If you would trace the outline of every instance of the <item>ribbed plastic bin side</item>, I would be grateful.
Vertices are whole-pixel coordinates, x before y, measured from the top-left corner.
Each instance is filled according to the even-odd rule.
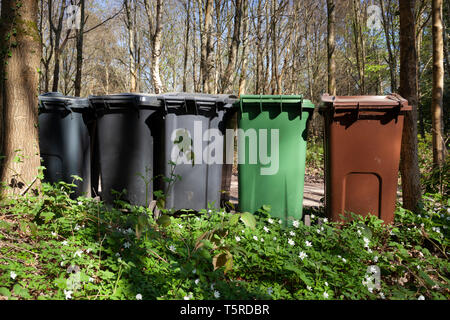
[[[241,136],[238,143],[239,164],[238,169],[239,191],[239,207],[241,211],[255,212],[265,205],[271,205],[270,215],[283,219],[285,226],[288,220],[302,219],[303,205],[303,196],[308,124],[315,106],[309,100],[305,100],[301,95],[245,95],[240,98],[239,128]]]
[[[108,204],[113,204],[115,199],[123,200],[135,205],[148,206],[153,197],[154,157],[153,147],[154,143],[154,135],[157,130],[158,121],[156,121],[160,104],[155,95],[133,94],[121,94],[101,96],[90,96],[89,100],[95,111],[97,118],[97,122],[95,144],[94,179],[100,182],[97,191],[103,201]]]
[[[172,93],[160,96],[165,112],[162,125],[163,129],[158,150],[160,172],[167,179],[159,184],[159,189],[166,193],[166,208],[177,210],[182,209],[190,209],[198,211],[202,209],[207,209],[210,204],[219,209],[221,205],[222,193],[229,191],[222,188],[227,187],[224,181],[230,181],[230,177],[224,177],[224,174],[231,175],[231,170],[226,170],[226,130],[233,114],[236,110],[234,104],[238,98],[230,95],[217,95]]]
[[[322,99],[323,103],[319,109],[324,118],[325,182],[325,206],[327,216],[334,221],[341,221],[343,217],[349,217],[350,212],[364,216],[371,214],[381,219],[386,223],[393,223],[398,183],[398,174],[404,117],[411,109],[406,100],[397,95],[383,96],[333,96],[324,95]]]
[[[61,181],[68,183],[74,182],[77,186],[72,197],[83,195],[91,196],[91,168],[90,164],[91,160],[91,148],[89,126],[93,120],[92,114],[87,99],[77,98],[65,96],[59,93],[48,93],[39,96],[39,140],[41,157],[43,161],[43,165],[46,169],[44,172],[44,181],[54,183]],[[83,179],[82,181],[74,179],[71,175],[76,175]]]

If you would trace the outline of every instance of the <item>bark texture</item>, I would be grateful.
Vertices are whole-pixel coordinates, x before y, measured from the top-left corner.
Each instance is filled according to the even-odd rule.
[[[0,77],[0,113],[3,117],[0,122],[0,126],[2,135],[0,155],[5,157],[2,162],[0,174],[2,182],[13,187],[14,193],[18,189],[25,190],[33,184],[38,173],[40,162],[38,136],[38,127],[37,98],[39,78],[38,70],[40,65],[41,51],[39,33],[37,27],[38,0],[2,0],[0,35],[2,49]],[[4,189],[2,193],[8,192]]]

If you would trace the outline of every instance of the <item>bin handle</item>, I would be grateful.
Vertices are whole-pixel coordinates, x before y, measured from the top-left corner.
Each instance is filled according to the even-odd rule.
[[[65,110],[71,113],[74,111],[72,109],[68,107],[69,102],[66,100],[64,101],[63,101],[62,105]],[[45,108],[43,109],[50,110],[47,107],[48,101],[40,101],[40,104]]]
[[[171,98],[169,99],[165,97],[162,98],[162,99],[164,103],[164,109],[167,115],[168,111],[168,104],[171,102],[179,103],[183,105],[186,113],[188,112],[187,108],[187,104],[186,97],[183,97],[183,99]],[[195,105],[196,103],[195,99],[194,97]]]

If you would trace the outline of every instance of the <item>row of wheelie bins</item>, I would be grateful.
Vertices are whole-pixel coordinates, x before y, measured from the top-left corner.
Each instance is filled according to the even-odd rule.
[[[77,184],[75,195],[100,196],[105,203],[112,205],[117,198],[135,205],[147,206],[155,197],[156,191],[166,195],[164,201],[166,208],[175,210],[188,209],[197,210],[222,207],[229,198],[230,183],[233,164],[238,163],[239,210],[243,212],[255,212],[265,205],[271,205],[271,215],[286,221],[302,218],[304,182],[308,127],[316,106],[299,95],[246,95],[242,96],[172,93],[160,95],[126,94],[91,96],[86,99],[63,96],[57,92],[39,96],[39,126],[41,157],[46,170],[43,175],[48,182],[66,181]],[[411,109],[406,100],[397,95],[344,97],[324,95],[318,110],[324,119],[325,187],[325,205],[327,216],[336,222],[350,212],[363,215],[374,214],[387,223],[393,222],[404,115]],[[237,114],[238,128],[233,120]],[[235,156],[235,142],[238,152]]]

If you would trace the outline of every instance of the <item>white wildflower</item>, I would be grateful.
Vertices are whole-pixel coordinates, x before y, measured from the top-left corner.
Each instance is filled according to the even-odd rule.
[[[270,218],[267,220],[269,224],[273,224],[274,220],[273,222],[273,219]]]
[[[267,290],[268,294],[271,295],[272,295],[273,291],[273,288],[271,287],[270,286]]]
[[[142,300],[142,294],[137,294],[136,296],[136,300]]]
[[[64,290],[65,297],[66,301],[67,299],[71,299],[72,298],[71,294],[72,296],[73,291],[69,290]]]
[[[240,242],[241,238],[238,236],[236,236],[235,239],[237,242]]]
[[[10,276],[14,281],[17,276],[17,274],[13,271],[10,272]]]
[[[364,243],[364,245],[367,249],[369,246],[370,240],[368,238],[364,237],[363,239]]]
[[[291,231],[290,230],[290,234],[289,232],[290,236],[295,236],[296,235],[295,232]]]
[[[323,295],[325,299],[328,299],[329,296],[327,292],[324,292]]]
[[[130,248],[131,244],[129,242],[125,242],[123,246],[125,247],[123,248]]]
[[[312,243],[309,241],[305,241],[305,246],[308,247],[312,247]]]
[[[253,236],[253,239],[256,241],[258,241],[258,237],[257,236]]]
[[[422,295],[421,294],[418,298],[418,300],[425,300],[425,297]]]
[[[299,221],[298,220],[294,220],[293,222],[293,226],[296,228],[300,227],[299,226]]]
[[[266,233],[270,232],[269,231],[269,227],[268,229],[265,225],[263,228]]]
[[[219,297],[220,299],[220,292],[216,290],[214,292],[214,297],[218,299]]]
[[[77,257],[75,256],[81,257],[81,255],[83,251],[82,250],[78,250],[74,253],[74,257]]]
[[[303,259],[307,257],[307,254],[306,253],[302,251],[302,252],[299,253],[299,257],[303,262]]]
[[[200,281],[200,279],[197,279],[193,282],[197,285],[198,285]]]

